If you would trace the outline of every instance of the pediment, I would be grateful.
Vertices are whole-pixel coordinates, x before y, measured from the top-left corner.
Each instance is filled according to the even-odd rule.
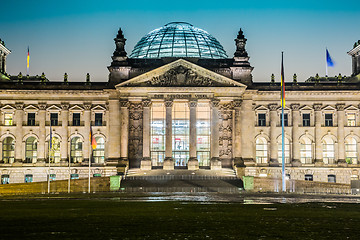
[[[26,111],[38,111],[38,108],[33,105],[29,105],[23,109]]]
[[[78,105],[75,105],[70,108],[68,109],[71,111],[83,111],[84,109]]]
[[[257,111],[261,110],[266,111],[269,109],[263,105],[258,105],[260,106],[255,107],[256,112]]]
[[[337,109],[329,105],[326,106],[321,109],[327,111],[333,111]]]
[[[15,111],[16,109],[12,106],[7,104],[7,105],[4,106],[0,109],[3,111]]]
[[[117,85],[116,88],[127,87],[241,87],[246,88],[246,85],[243,84],[226,77],[214,72],[187,61],[183,59],[180,59],[175,61],[153,70],[143,74],[124,82]]]
[[[347,111],[357,111],[360,110],[356,107],[352,105],[350,105],[344,109]]]
[[[61,108],[55,105],[51,105],[51,106],[47,108],[47,111],[61,111]]]
[[[95,106],[90,110],[95,111],[106,111],[106,108],[100,105],[97,105]]]
[[[313,108],[307,105],[305,105],[301,107],[300,110],[301,111],[307,111],[305,110],[309,111],[313,110]]]

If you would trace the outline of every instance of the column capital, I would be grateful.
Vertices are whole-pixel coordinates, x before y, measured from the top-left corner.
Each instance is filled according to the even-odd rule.
[[[130,102],[130,103],[129,107],[131,111],[143,110],[142,109],[143,107],[142,102]]]
[[[16,102],[15,105],[16,109],[19,110],[23,110],[24,106],[24,103],[22,102]]]
[[[61,106],[62,110],[68,110],[70,105],[69,104],[68,102],[61,102]]]
[[[189,108],[193,108],[197,107],[197,100],[195,99],[189,99],[188,106],[189,104]]]
[[[119,103],[120,103],[120,107],[127,108],[130,106],[130,102],[127,100],[120,100]]]
[[[317,103],[313,104],[313,107],[315,111],[321,111],[322,103]]]
[[[145,107],[150,107],[152,103],[150,99],[143,99],[142,101],[142,105],[145,109]]]
[[[86,111],[89,111],[91,108],[92,104],[89,102],[84,102],[83,106]]]
[[[214,107],[219,107],[220,100],[215,98],[214,98],[212,99],[211,100],[211,106]]]
[[[240,99],[235,99],[233,102],[233,107],[236,108],[240,108],[242,103],[242,100]]]
[[[272,103],[268,105],[268,107],[270,110],[271,111],[277,111],[278,105],[279,104],[273,103]]]
[[[173,101],[168,99],[167,98],[164,102],[166,109],[168,107],[172,107],[173,105]]]
[[[335,105],[335,106],[338,112],[339,111],[344,111],[345,107],[345,104],[343,103],[339,103]]]
[[[46,108],[47,104],[44,102],[39,102],[38,104],[39,110],[46,110]]]
[[[299,111],[300,105],[299,103],[294,103],[290,105],[291,109],[294,111]]]

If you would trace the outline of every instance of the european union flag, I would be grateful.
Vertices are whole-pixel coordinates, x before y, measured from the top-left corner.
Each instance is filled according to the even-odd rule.
[[[326,58],[327,66],[330,67],[334,67],[334,63],[327,49],[326,50]]]

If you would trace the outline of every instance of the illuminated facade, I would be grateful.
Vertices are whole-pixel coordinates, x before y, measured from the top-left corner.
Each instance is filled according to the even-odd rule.
[[[141,39],[128,57],[125,51],[125,39],[120,28],[115,40],[116,48],[112,57],[112,63],[108,68],[110,73],[108,82],[91,82],[89,75],[84,82],[68,82],[66,73],[63,82],[49,81],[44,74],[40,76],[8,76],[3,69],[1,76],[0,103],[0,169],[3,182],[45,181],[47,177],[47,163],[50,155],[51,166],[50,177],[58,179],[67,179],[70,173],[72,178],[87,177],[87,167],[91,153],[89,135],[91,126],[97,145],[91,156],[92,176],[110,176],[131,168],[139,168],[145,171],[156,169],[172,170],[181,169],[196,170],[201,168],[215,171],[224,168],[235,168],[246,175],[276,177],[281,177],[281,163],[280,84],[273,79],[267,82],[252,81],[252,68],[245,48],[247,40],[241,30],[235,40],[236,50],[233,57],[229,58],[220,43],[208,33],[187,23],[176,22],[152,31]],[[357,179],[359,175],[360,123],[359,112],[360,96],[357,88],[359,80],[359,47],[357,43],[349,53],[353,58],[353,75],[349,77],[311,77],[305,82],[297,82],[295,74],[293,81],[286,84],[287,98],[285,112],[285,162],[288,176],[293,179],[350,183],[350,179]],[[52,149],[49,148],[50,130],[52,138]],[[6,55],[11,52],[2,50]]]

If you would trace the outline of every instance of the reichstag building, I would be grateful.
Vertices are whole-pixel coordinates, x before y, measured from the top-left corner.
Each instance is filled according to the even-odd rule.
[[[109,176],[124,173],[130,168],[139,168],[146,171],[155,169],[174,170],[180,169],[217,171],[226,168],[240,170],[247,176],[281,178],[281,128],[280,83],[272,77],[266,83],[253,80],[251,66],[246,48],[247,41],[241,29],[235,39],[235,52],[229,56],[219,42],[207,32],[188,23],[172,22],[150,32],[139,41],[129,55],[125,50],[125,38],[121,29],[115,38],[115,46],[107,82],[93,82],[88,74],[85,81],[69,81],[66,73],[62,81],[50,81],[45,74],[33,76],[23,75],[10,75],[6,73],[6,58],[10,51],[2,40],[0,44],[0,170],[2,183],[47,181],[48,165],[50,160],[50,178],[58,180],[72,178],[87,177],[89,160],[91,161],[91,176]],[[286,107],[284,111],[286,175],[291,179],[346,183],[359,178],[360,122],[359,112],[360,104],[360,41],[347,53],[353,58],[353,76],[321,77],[317,75],[299,83],[295,74],[292,81],[286,83]],[[92,150],[89,136],[91,128],[96,142],[96,148]]]

